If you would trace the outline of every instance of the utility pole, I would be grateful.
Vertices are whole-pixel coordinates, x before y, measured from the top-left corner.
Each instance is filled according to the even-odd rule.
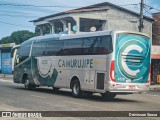
[[[140,9],[140,14],[139,27],[138,25],[139,29],[139,32],[143,32],[144,25],[143,24],[143,14],[144,4],[144,0],[141,0]]]

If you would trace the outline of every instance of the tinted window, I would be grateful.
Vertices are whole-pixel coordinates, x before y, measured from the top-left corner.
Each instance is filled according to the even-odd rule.
[[[112,38],[109,34],[108,36],[102,36],[101,48],[105,49],[105,54],[109,54],[113,52]],[[103,52],[102,51],[102,53],[103,53]]]
[[[82,53],[82,47],[83,39],[73,39],[69,40],[65,40],[64,43],[64,50],[63,54],[66,55],[81,55]]]
[[[88,38],[84,38],[83,47],[83,54],[87,54],[86,55],[93,53],[95,46],[97,37],[86,37]]]
[[[46,49],[47,55],[51,56],[51,55],[55,56],[53,55],[58,55],[56,56],[61,55],[62,55],[63,51],[63,41],[50,41],[48,42],[47,43],[47,48]]]
[[[31,43],[27,43],[29,44],[22,44],[20,47],[20,56],[23,57],[28,57],[30,53]]]
[[[41,56],[46,55],[45,48],[46,50],[46,42],[35,42],[33,43],[32,52],[32,56]]]
[[[90,37],[84,38],[83,47],[83,54],[108,54],[112,52],[113,50],[112,45],[112,41],[111,36],[96,36],[94,37]]]

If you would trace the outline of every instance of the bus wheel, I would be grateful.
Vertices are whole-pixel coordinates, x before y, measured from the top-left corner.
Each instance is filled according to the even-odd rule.
[[[82,96],[82,92],[80,87],[80,83],[78,79],[75,79],[72,84],[72,95],[77,98]]]
[[[28,79],[26,79],[24,85],[25,89],[33,89],[37,86],[34,85],[31,85]]]
[[[112,100],[115,96],[116,98],[116,94],[114,93],[107,92],[105,93],[101,93],[102,97],[106,100]]]

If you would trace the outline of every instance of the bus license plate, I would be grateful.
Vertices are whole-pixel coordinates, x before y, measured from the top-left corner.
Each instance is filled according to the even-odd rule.
[[[129,86],[129,89],[133,89],[131,90],[135,89],[135,86]]]

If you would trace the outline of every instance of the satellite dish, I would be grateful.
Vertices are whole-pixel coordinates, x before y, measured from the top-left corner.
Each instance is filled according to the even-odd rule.
[[[78,30],[78,26],[76,25],[74,25],[72,29],[73,29],[73,31],[77,32]]]
[[[91,27],[90,30],[91,32],[95,32],[96,31],[96,27]]]

